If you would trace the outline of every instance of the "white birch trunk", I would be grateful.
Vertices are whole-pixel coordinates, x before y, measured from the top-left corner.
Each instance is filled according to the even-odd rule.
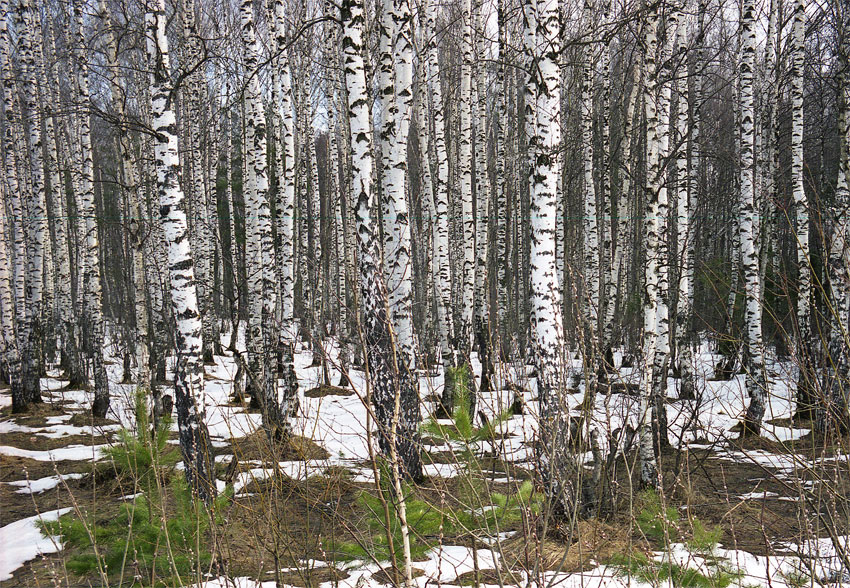
[[[454,337],[455,330],[452,297],[452,276],[449,249],[449,224],[450,218],[448,192],[449,186],[449,165],[446,141],[447,126],[444,115],[442,87],[440,74],[439,53],[436,37],[436,8],[426,0],[424,7],[426,22],[425,37],[429,40],[426,47],[428,63],[428,88],[431,98],[430,111],[434,129],[434,147],[436,159],[436,173],[434,177],[434,233],[433,237],[434,263],[436,273],[435,286],[437,297],[438,324],[444,376],[456,365],[457,361]],[[444,385],[441,403],[443,408],[450,413],[453,408],[453,388]]]
[[[753,78],[755,65],[755,0],[744,0],[741,11],[742,55],[740,70],[741,145],[740,210],[741,258],[745,284],[746,372],[746,386],[750,400],[745,419],[745,433],[758,435],[765,410],[765,402],[769,392],[765,373],[762,334],[760,269],[754,219],[758,213],[755,204],[754,182],[755,174],[754,143],[754,125],[755,119]]]
[[[593,46],[589,45],[584,48],[581,74],[581,137],[583,168],[583,223],[584,251],[584,297],[582,302],[584,369],[588,379],[586,383],[587,398],[592,399],[595,392],[596,382],[598,343],[598,316],[600,305],[600,269],[599,232],[597,200],[594,177],[593,96],[594,69],[596,61]],[[592,0],[584,0],[583,17],[586,27],[593,29],[594,14]]]
[[[133,296],[136,328],[135,337],[135,379],[137,386],[143,390],[149,390],[151,385],[148,343],[147,287],[144,266],[146,226],[142,211],[138,186],[139,180],[132,144],[127,130],[122,128],[118,142],[120,151],[122,187],[125,199],[129,202],[131,215],[129,226],[132,249]],[[113,25],[105,0],[101,0],[99,9],[104,28],[109,36],[109,45],[107,51],[107,63],[110,81],[112,103],[121,122],[126,118],[124,85],[121,83],[118,63],[119,47],[118,37]]]
[[[286,416],[281,410],[273,359],[280,339],[273,333],[276,315],[276,298],[274,256],[269,198],[269,185],[267,165],[267,125],[262,101],[258,68],[259,64],[260,46],[255,27],[252,0],[243,0],[240,7],[242,35],[246,58],[245,63],[248,76],[246,95],[246,122],[248,142],[246,148],[248,179],[245,185],[245,198],[250,237],[247,241],[248,260],[250,345],[249,352],[257,355],[250,363],[257,371],[252,375],[255,382],[254,392],[260,394],[264,428],[273,439],[282,439],[288,435]]]
[[[381,100],[393,102],[389,110],[389,121],[385,122],[382,134],[382,147],[388,150],[383,154],[386,164],[383,171],[384,261],[391,316],[399,347],[404,356],[404,362],[412,369],[415,363],[415,354],[412,312],[412,274],[411,239],[408,207],[406,197],[407,189],[407,139],[410,129],[411,110],[413,98],[413,69],[412,18],[408,0],[400,0],[395,3],[395,8],[388,13],[392,0],[385,0],[383,19],[385,23],[388,17],[393,21],[391,25],[384,25],[392,36],[392,64],[395,75],[390,78],[393,88],[385,89]]]
[[[10,261],[13,265],[10,278],[10,290],[12,294],[12,308],[8,311],[14,327],[11,332],[14,336],[14,350],[10,349],[7,362],[12,399],[12,412],[23,412],[29,407],[31,394],[25,388],[24,376],[21,354],[28,352],[30,344],[28,326],[26,319],[27,306],[26,301],[26,258],[23,253],[26,248],[23,227],[23,214],[18,176],[14,130],[18,124],[18,114],[15,101],[15,78],[12,71],[10,57],[10,37],[8,33],[8,24],[10,17],[8,9],[8,0],[0,0],[0,54],[3,82],[3,108],[5,116],[5,123],[3,131],[3,143],[5,183],[8,198],[9,228],[4,227],[1,237],[5,244],[6,235],[10,234],[11,246],[7,252],[12,254]],[[6,217],[7,211],[5,207],[0,212],[0,216]],[[5,317],[7,310],[4,305],[3,310]]]
[[[797,322],[796,363],[800,372],[797,381],[797,414],[811,416],[811,410],[815,402],[811,351],[810,347],[814,344],[811,321],[812,276],[809,237],[809,223],[810,211],[804,185],[804,160],[803,149],[804,115],[803,105],[804,91],[806,6],[806,0],[795,0],[791,36],[791,59],[792,63],[790,97],[791,101],[791,176],[792,196],[795,212],[795,233],[798,267],[796,318]]]
[[[82,163],[80,174],[80,183],[81,191],[77,194],[78,214],[85,219],[86,266],[87,292],[85,306],[90,338],[89,347],[92,363],[94,386],[94,398],[92,409],[94,415],[101,418],[106,416],[109,405],[109,391],[106,370],[103,361],[103,349],[106,342],[104,334],[102,302],[101,275],[99,259],[99,246],[94,187],[94,170],[91,137],[91,122],[88,108],[89,100],[89,89],[88,68],[84,52],[85,44],[83,33],[82,6],[81,0],[75,0],[74,4],[76,40],[79,53],[77,59],[78,96],[77,103],[80,110],[78,117]]]
[[[216,492],[208,431],[205,422],[205,399],[202,348],[202,323],[199,315],[192,254],[189,238],[184,198],[179,182],[178,142],[171,81],[169,77],[170,65],[164,0],[155,0],[149,4],[145,16],[147,48],[150,71],[152,129],[155,133],[154,152],[160,215],[168,256],[172,311],[176,324],[177,360],[175,366],[175,392],[180,444],[187,480],[195,495],[207,501],[214,497]]]
[[[462,5],[463,26],[462,31],[462,53],[460,94],[458,100],[460,131],[458,140],[459,148],[458,181],[462,234],[460,246],[462,250],[461,279],[461,304],[459,326],[459,349],[462,361],[468,362],[471,348],[472,324],[474,301],[475,261],[475,219],[473,207],[472,164],[472,115],[471,92],[473,59],[471,0],[463,0]]]
[[[360,286],[364,333],[372,401],[379,430],[379,444],[384,455],[397,455],[400,463],[394,464],[402,474],[418,481],[422,476],[422,469],[418,428],[420,421],[419,398],[409,371],[398,362],[390,320],[387,314],[387,295],[378,264],[380,252],[376,234],[376,225],[371,216],[373,204],[372,175],[372,138],[362,50],[363,46],[364,13],[361,0],[344,0],[341,9],[343,28],[344,73],[348,96],[349,126],[352,155],[352,194],[357,197],[356,212],[359,260]]]
[[[660,151],[658,109],[656,98],[659,72],[656,64],[658,17],[657,6],[650,5],[646,13],[644,46],[645,54],[645,71],[652,77],[646,88],[644,103],[646,123],[647,166],[646,209],[644,224],[644,236],[646,248],[645,287],[643,306],[643,362],[642,366],[638,432],[639,438],[640,483],[645,486],[657,487],[659,483],[651,419],[653,411],[654,399],[653,376],[658,337],[657,328],[660,249],[659,243],[661,230],[658,182],[660,178]]]
[[[491,358],[491,342],[489,320],[489,309],[488,262],[490,203],[491,198],[488,159],[487,134],[487,79],[485,53],[484,49],[485,25],[482,15],[482,0],[474,0],[473,17],[476,35],[475,44],[475,85],[476,101],[475,152],[476,186],[475,285],[474,289],[475,305],[474,327],[479,359],[482,367],[480,391],[490,391],[493,368]]]
[[[565,361],[565,340],[561,310],[561,293],[555,252],[556,242],[556,205],[559,171],[554,155],[560,147],[560,116],[561,98],[559,56],[560,49],[559,26],[559,6],[557,0],[536,1],[536,43],[539,47],[537,66],[530,80],[536,87],[530,92],[536,99],[535,111],[537,115],[534,157],[534,168],[531,185],[531,243],[530,260],[531,282],[531,328],[533,351],[538,373],[538,387],[540,407],[539,442],[542,449],[538,454],[540,473],[554,515],[561,520],[572,517],[578,484],[574,464],[568,448],[569,436],[568,412],[565,399],[565,388],[568,365]]]
[[[688,139],[688,80],[677,80],[676,85],[678,93],[676,119],[677,150],[676,155],[676,183],[674,187],[674,198],[676,203],[678,270],[678,285],[675,332],[676,354],[680,378],[679,398],[694,398],[694,362],[690,336],[694,280],[693,249],[693,232],[691,226],[691,198],[692,174],[696,173],[688,164],[687,144],[690,139],[692,147],[698,132],[695,123],[692,131],[693,135]],[[687,28],[684,22],[680,22],[677,33],[678,53],[682,62],[686,63],[686,34]]]

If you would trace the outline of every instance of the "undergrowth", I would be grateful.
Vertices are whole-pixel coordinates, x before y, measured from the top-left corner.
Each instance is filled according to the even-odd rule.
[[[710,526],[694,516],[683,522],[677,509],[672,506],[665,506],[659,494],[655,490],[649,489],[639,493],[637,504],[640,509],[635,518],[638,527],[645,537],[654,543],[662,552],[661,561],[653,559],[641,552],[636,551],[612,556],[607,563],[618,571],[621,575],[634,577],[642,581],[655,585],[668,582],[676,588],[724,588],[743,577],[742,573],[715,557],[714,553],[722,535],[722,527]],[[683,541],[689,553],[696,554],[703,563],[698,569],[672,561],[673,543]]]
[[[163,419],[158,429],[152,432],[148,429],[147,412],[143,394],[139,392],[136,399],[137,428],[135,433],[123,429],[119,434],[120,444],[105,451],[119,476],[132,478],[135,488],[143,490],[130,501],[120,505],[116,517],[99,518],[92,513],[78,511],[66,514],[55,521],[41,521],[40,528],[45,536],[59,536],[66,547],[75,549],[66,562],[66,569],[80,576],[98,574],[104,581],[133,576],[132,586],[181,586],[208,571],[212,564],[212,556],[208,549],[208,534],[213,524],[221,523],[219,514],[233,495],[231,489],[220,495],[212,505],[206,506],[194,497],[182,476],[171,476],[177,459],[176,452],[166,453],[170,420]],[[162,484],[169,476],[170,483]]]
[[[416,493],[415,487],[403,483],[403,489],[410,539],[412,560],[420,560],[438,544],[441,536],[463,538],[492,536],[496,531],[520,520],[525,512],[540,514],[544,498],[534,488],[530,481],[525,481],[514,494],[492,492],[486,495],[486,504],[477,508],[470,508],[475,493],[479,504],[483,501],[482,482],[471,480],[454,506],[446,504],[436,505]],[[397,558],[402,544],[402,528],[396,509],[391,506],[388,510],[390,535],[395,550],[390,549],[387,527],[387,517],[381,497],[372,491],[362,491],[357,498],[358,509],[363,512],[363,524],[358,527],[367,531],[348,541],[325,541],[324,550],[338,560],[368,559],[372,557],[379,561],[389,561],[394,550]],[[381,492],[384,499],[391,505],[395,499],[388,482],[390,476],[382,475]],[[385,466],[383,472],[389,472]]]
[[[514,416],[511,410],[504,411],[479,427],[475,427],[473,423],[474,419],[471,408],[471,391],[469,385],[469,373],[466,365],[455,368],[450,368],[454,382],[455,405],[452,415],[453,424],[447,425],[441,424],[433,417],[422,425],[422,432],[444,440],[471,443],[493,439],[497,432],[497,426]]]

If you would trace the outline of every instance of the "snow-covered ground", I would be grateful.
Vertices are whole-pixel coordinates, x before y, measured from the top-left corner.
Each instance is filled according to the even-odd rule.
[[[355,394],[347,396],[303,397],[303,391],[316,387],[321,381],[320,367],[310,367],[312,353],[302,348],[294,357],[301,390],[301,410],[293,426],[296,433],[317,442],[329,452],[328,459],[279,463],[283,475],[301,479],[339,464],[354,472],[354,481],[372,481],[373,469],[362,464],[370,459],[366,433],[367,411],[362,399],[366,388],[363,372],[349,372]],[[753,450],[745,454],[722,442],[737,436],[729,430],[738,423],[748,403],[742,375],[728,381],[708,381],[715,357],[706,351],[697,354],[699,401],[671,402],[667,406],[671,442],[680,447],[701,448],[711,446],[716,458],[758,463],[791,480],[808,457]],[[526,366],[497,365],[497,390],[480,395],[479,407],[490,419],[508,407],[515,396],[507,387],[508,382],[522,387],[528,411],[499,424],[504,437],[495,444],[480,442],[480,449],[501,455],[505,461],[519,463],[532,459],[536,425],[535,378],[526,376]],[[848,580],[829,540],[819,540],[801,545],[783,546],[790,555],[760,557],[736,549],[718,549],[716,555],[746,574],[739,584],[786,588],[788,574],[800,568],[800,555],[809,555],[816,564],[814,578]],[[205,403],[211,439],[216,447],[259,430],[261,417],[229,403],[237,366],[231,356],[216,356],[214,365],[206,366]],[[21,425],[12,420],[0,421],[0,434],[23,433],[54,440],[67,436],[99,434],[122,427],[134,428],[134,386],[120,383],[123,374],[120,360],[108,364],[112,399],[109,417],[122,424],[91,429],[68,424],[68,415],[47,418],[45,427]],[[0,529],[0,580],[7,579],[29,559],[61,548],[53,539],[42,537],[36,526],[39,515],[7,524]],[[445,546],[430,553],[428,561],[414,565],[425,573],[413,581],[417,586],[442,585],[475,568],[469,547]],[[638,397],[620,394],[598,395],[591,423],[604,437],[637,422]],[[634,578],[623,577],[615,570],[600,566],[589,572],[571,574],[548,572],[542,576],[549,585],[571,587],[613,587],[642,585]],[[75,444],[48,450],[27,450],[0,444],[0,456],[15,456],[44,461],[94,461],[101,458],[104,445],[89,446]],[[791,417],[793,407],[790,371],[774,361],[766,421]],[[63,382],[51,376],[41,381],[48,400],[69,402],[65,410],[87,410],[92,400],[90,392],[63,389]],[[379,567],[369,562],[336,563],[350,575],[333,586],[375,585],[371,576]],[[59,475],[30,480],[23,476],[10,482],[18,493],[43,493],[62,483]],[[237,474],[233,487],[237,494],[253,481],[273,476],[270,466],[257,462]],[[771,440],[785,441],[801,437],[809,431],[767,423],[762,435]],[[656,555],[699,569],[705,561],[679,545],[669,553]],[[274,582],[259,584],[248,578],[218,578],[205,583],[206,588],[274,586]],[[420,377],[422,398],[442,392],[442,375]],[[430,476],[451,477],[458,474],[457,464],[428,464],[425,472]],[[498,568],[498,552],[479,549],[477,556],[479,569]],[[624,382],[637,383],[637,370],[623,369],[620,376]],[[570,409],[578,407],[584,397],[581,387],[578,393],[567,396]],[[677,398],[677,379],[669,378],[669,398]],[[738,497],[742,500],[764,498],[768,494],[758,491]],[[505,584],[525,585],[531,580],[523,575]],[[57,518],[61,510],[40,514],[42,519]],[[331,360],[331,381],[338,382],[339,374]],[[7,393],[0,394],[0,407],[11,403]],[[327,351],[333,360],[337,352],[329,342]],[[228,462],[230,455],[218,455],[216,462]],[[480,366],[474,357],[473,368],[480,374]],[[82,474],[67,474],[64,479],[74,479]]]

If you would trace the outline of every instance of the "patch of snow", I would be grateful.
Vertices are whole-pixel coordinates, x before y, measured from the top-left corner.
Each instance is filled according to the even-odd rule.
[[[80,461],[87,460],[96,461],[102,458],[101,451],[110,445],[97,445],[93,446],[81,445],[71,445],[50,450],[27,450],[9,446],[0,446],[0,455],[28,458],[38,461],[62,461],[67,460]]]
[[[70,474],[59,475],[46,477],[34,480],[23,480],[8,482],[8,484],[21,487],[21,489],[15,491],[15,493],[24,494],[32,493],[33,494],[38,494],[56,487],[64,480],[82,479],[87,474],[81,473],[68,473]]]
[[[16,521],[0,528],[0,573],[0,581],[10,580],[14,572],[28,561],[42,554],[56,553],[62,547],[57,537],[44,537],[37,525],[38,521],[55,521],[60,516],[70,511],[70,507],[43,513]]]

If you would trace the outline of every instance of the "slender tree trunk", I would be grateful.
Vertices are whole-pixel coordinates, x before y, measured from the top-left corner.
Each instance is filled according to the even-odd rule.
[[[587,45],[584,51],[581,74],[582,91],[581,96],[581,135],[584,183],[583,198],[584,275],[584,297],[582,301],[582,331],[584,370],[586,377],[586,394],[585,406],[591,410],[596,389],[599,343],[598,336],[598,315],[600,307],[600,270],[599,231],[596,188],[594,179],[593,92],[594,71],[596,62],[593,45]],[[592,0],[585,0],[583,10],[584,24],[592,30],[595,17]]]
[[[823,387],[826,402],[817,411],[816,429],[822,433],[830,432],[845,433],[850,429],[850,414],[848,410],[848,390],[850,386],[850,327],[850,235],[850,124],[850,91],[847,86],[850,81],[850,10],[846,5],[838,10],[839,24],[839,47],[838,51],[839,71],[837,77],[839,115],[839,166],[831,222],[832,234],[827,262],[829,282],[828,294],[831,305],[828,317],[830,327],[827,345],[827,361]]]
[[[286,50],[285,9],[283,0],[270,0],[273,4],[275,39],[279,53],[278,62],[279,101],[278,105],[281,123],[282,144],[276,147],[282,152],[283,170],[278,170],[280,198],[277,203],[277,235],[279,242],[280,265],[279,269],[280,291],[280,310],[281,323],[279,327],[278,340],[281,356],[280,389],[279,393],[281,414],[286,417],[294,412],[297,402],[298,381],[294,366],[295,343],[298,337],[295,330],[294,229],[295,197],[295,149],[292,86],[289,57]]]
[[[496,221],[497,226],[496,230],[497,304],[497,324],[494,331],[497,335],[497,349],[500,360],[506,359],[507,338],[508,294],[509,285],[508,280],[508,209],[506,169],[507,165],[506,153],[507,149],[506,130],[507,107],[505,77],[507,54],[507,33],[505,0],[497,0],[498,56],[499,61],[495,89],[496,112],[494,123],[496,127]]]
[[[164,0],[155,0],[149,4],[145,17],[148,56],[150,71],[152,128],[155,134],[154,151],[160,214],[167,250],[173,315],[176,322],[177,360],[175,366],[175,391],[180,444],[187,480],[195,495],[209,502],[216,494],[209,436],[205,421],[205,398],[202,347],[202,323],[199,315],[192,253],[188,238],[188,226],[184,207],[184,196],[179,183],[178,141],[169,70],[168,39],[166,33],[166,17]]]
[[[132,255],[133,293],[136,331],[134,339],[136,367],[135,382],[140,389],[149,391],[151,383],[148,342],[148,319],[146,295],[147,289],[144,264],[145,244],[147,233],[145,220],[142,214],[138,187],[139,181],[132,144],[126,129],[122,129],[121,136],[118,140],[121,160],[121,174],[124,197],[130,206],[130,215],[129,230],[132,243]],[[113,105],[122,124],[126,116],[124,105],[125,101],[125,92],[120,80],[118,65],[119,47],[117,34],[113,27],[106,2],[102,0],[100,4],[100,16],[109,35],[109,46],[107,51],[111,93]]]
[[[274,251],[269,200],[269,185],[267,165],[267,124],[262,102],[258,68],[260,52],[260,45],[256,35],[252,0],[243,0],[240,9],[242,35],[246,57],[246,68],[249,77],[246,92],[248,180],[245,184],[245,198],[249,223],[248,257],[250,266],[249,277],[249,323],[251,330],[249,353],[256,353],[256,359],[250,363],[260,369],[252,375],[260,389],[254,391],[260,394],[264,428],[272,439],[284,439],[288,434],[286,415],[281,410],[278,398],[276,366],[274,359],[280,341],[273,328],[276,312]]]
[[[20,4],[21,20],[21,29],[18,41],[22,74],[22,94],[23,102],[21,112],[27,114],[22,121],[28,134],[30,190],[23,189],[27,195],[26,216],[21,218],[26,227],[27,249],[27,279],[26,283],[27,313],[24,331],[30,343],[22,354],[24,385],[24,392],[31,403],[41,403],[40,378],[43,360],[42,351],[42,330],[44,263],[44,240],[48,233],[44,194],[45,188],[42,148],[41,115],[38,105],[37,49],[41,46],[36,31],[38,26],[35,13],[37,9],[27,0],[22,0]]]
[[[110,401],[107,375],[103,359],[103,349],[106,342],[104,334],[102,302],[101,273],[99,258],[99,249],[98,229],[96,221],[97,211],[95,204],[93,156],[91,138],[91,124],[89,110],[89,85],[87,61],[84,52],[86,46],[83,34],[82,5],[81,0],[75,0],[74,4],[76,40],[79,53],[77,60],[77,75],[78,103],[80,110],[78,117],[82,163],[80,174],[80,191],[77,195],[78,214],[85,219],[86,267],[87,294],[84,306],[89,335],[89,352],[92,362],[94,385],[94,399],[91,412],[97,417],[104,418],[107,413]]]
[[[382,121],[381,146],[384,163],[382,173],[384,264],[391,318],[400,349],[404,356],[404,361],[411,369],[415,363],[414,336],[412,310],[412,264],[409,213],[406,199],[407,177],[407,139],[410,128],[411,109],[413,98],[413,64],[412,19],[409,2],[385,0],[382,15],[382,46],[388,40],[390,44],[386,49],[392,56],[387,64],[386,53],[382,54],[381,80],[384,85],[381,98],[386,120]]]
[[[459,351],[463,362],[468,363],[472,340],[472,325],[474,302],[475,260],[475,219],[473,205],[472,164],[472,78],[473,56],[471,0],[463,0],[462,5],[463,26],[462,31],[462,52],[460,94],[458,100],[460,131],[458,140],[459,150],[458,176],[460,211],[460,222],[462,229],[461,300],[458,330],[459,334]]]
[[[745,287],[746,363],[746,386],[750,400],[745,419],[745,433],[758,435],[765,410],[765,403],[769,393],[765,372],[762,335],[760,268],[754,223],[756,214],[754,187],[755,166],[754,153],[754,125],[755,117],[753,87],[753,78],[755,63],[755,0],[743,0],[741,18],[742,40],[742,57],[740,70],[741,104],[741,164],[740,195],[741,218],[740,223],[742,264],[745,282]]]
[[[529,94],[535,97],[537,122],[531,127],[535,130],[533,158],[534,164],[531,186],[531,334],[537,370],[540,410],[538,463],[546,494],[556,519],[567,520],[573,515],[578,485],[575,465],[569,450],[570,434],[565,392],[566,374],[568,367],[560,299],[561,293],[555,253],[555,221],[557,189],[559,170],[552,155],[559,149],[560,135],[559,125],[561,100],[559,57],[559,13],[557,0],[532,1],[535,5],[536,43],[540,46],[536,69],[532,70],[529,82],[537,86]],[[529,18],[524,26],[532,24]]]
[[[696,73],[694,102],[689,136],[688,127],[689,92],[687,81],[678,81],[678,101],[677,132],[680,143],[677,161],[677,249],[679,256],[679,268],[678,299],[676,319],[676,354],[680,379],[679,398],[688,399],[695,397],[695,383],[696,377],[693,350],[692,334],[694,283],[694,254],[695,228],[692,224],[692,217],[698,193],[700,161],[700,145],[701,73]],[[680,24],[679,37],[679,54],[685,53],[686,27]],[[702,31],[704,17],[700,13],[697,40],[701,47],[703,42]],[[702,55],[699,47],[696,55]],[[689,153],[685,145],[691,146]]]
[[[5,117],[5,125],[3,136],[4,167],[10,218],[11,231],[7,233],[5,225],[2,235],[5,253],[5,237],[9,233],[11,241],[9,251],[12,255],[13,266],[10,278],[10,290],[12,294],[13,310],[3,307],[4,316],[14,317],[11,342],[6,344],[9,349],[8,370],[13,412],[23,412],[29,407],[31,394],[25,387],[24,367],[21,361],[21,355],[29,351],[30,341],[29,327],[26,320],[27,307],[26,300],[25,241],[23,229],[23,214],[18,177],[14,131],[18,122],[18,113],[15,102],[15,78],[11,68],[8,26],[10,17],[7,0],[0,0],[0,55],[3,79],[3,102]],[[6,218],[6,210],[2,209],[0,215]]]
[[[645,278],[645,290],[643,308],[643,358],[638,433],[639,437],[640,483],[645,486],[657,487],[659,482],[652,423],[654,400],[654,369],[659,335],[657,331],[658,311],[659,265],[664,261],[660,256],[661,227],[658,183],[661,179],[661,173],[658,108],[656,97],[658,89],[658,70],[656,63],[658,18],[658,7],[652,4],[647,6],[644,25],[645,29],[644,48],[646,73],[652,77],[646,88],[644,103],[646,122],[647,172],[645,192],[646,196],[646,212],[644,224],[646,251]]]
[[[430,2],[426,0],[424,13],[426,17],[426,37],[429,41],[426,47],[428,60],[428,87],[431,98],[430,111],[434,129],[434,144],[437,172],[434,178],[434,263],[437,275],[435,286],[437,297],[437,310],[444,379],[441,408],[450,415],[454,407],[454,389],[451,383],[450,371],[457,365],[454,317],[452,299],[452,286],[451,263],[449,251],[449,223],[450,219],[448,194],[449,182],[449,165],[446,141],[447,126],[445,121],[442,88],[440,76],[439,51],[436,38],[436,7],[430,6]]]
[[[475,90],[478,98],[475,105],[476,111],[475,166],[476,191],[475,280],[475,307],[474,328],[481,368],[481,380],[480,391],[490,391],[494,370],[491,357],[491,339],[490,328],[488,264],[490,203],[491,198],[488,163],[487,130],[487,82],[485,52],[484,53],[485,24],[482,18],[482,0],[474,0],[473,17],[476,37],[475,44]]]
[[[804,186],[804,163],[803,152],[804,112],[803,107],[804,87],[806,7],[806,0],[795,0],[791,37],[791,58],[792,62],[791,83],[791,174],[792,196],[795,212],[795,233],[798,271],[796,317],[797,324],[796,361],[799,372],[797,380],[797,417],[809,418],[813,415],[815,399],[812,345],[817,343],[813,340],[811,318],[812,275],[809,236],[809,205]]]
[[[378,266],[380,252],[376,235],[376,225],[371,216],[373,205],[372,180],[372,134],[369,122],[369,104],[366,91],[367,87],[362,53],[364,21],[363,5],[360,0],[344,0],[341,9],[343,32],[344,69],[348,100],[350,138],[352,151],[352,193],[357,199],[356,209],[363,330],[367,355],[371,398],[379,431],[379,443],[384,454],[398,456],[399,463],[393,465],[404,475],[418,481],[422,476],[419,436],[420,411],[418,395],[410,373],[399,360],[387,308],[387,294]]]

